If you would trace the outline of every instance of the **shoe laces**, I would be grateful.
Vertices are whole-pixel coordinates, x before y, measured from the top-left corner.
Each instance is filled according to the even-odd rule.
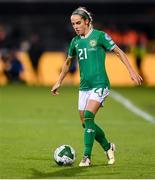
[[[84,156],[82,160],[82,163],[85,163],[87,161],[88,157],[89,156]]]

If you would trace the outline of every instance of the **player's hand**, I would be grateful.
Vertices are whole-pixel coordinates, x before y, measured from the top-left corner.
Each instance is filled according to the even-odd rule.
[[[141,85],[143,80],[141,76],[135,72],[133,71],[131,71],[130,74],[131,78],[137,85]]]
[[[51,91],[53,96],[60,94],[58,93],[58,89],[60,88],[60,83],[56,83],[52,88]]]

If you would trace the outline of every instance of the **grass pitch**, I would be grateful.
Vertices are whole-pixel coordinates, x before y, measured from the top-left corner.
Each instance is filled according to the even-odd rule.
[[[78,94],[78,88],[74,87],[65,87],[60,90],[60,95],[56,97],[51,96],[49,87],[29,87],[22,85],[15,85],[10,86],[0,87],[0,178],[29,178],[33,179],[38,178],[50,178],[48,179],[57,178],[82,178],[80,179],[89,178],[115,179],[128,178],[155,178],[155,125],[148,122],[134,114],[110,97],[106,100],[104,108],[100,109],[96,117],[96,123],[103,127],[107,135],[108,139],[116,144],[116,164],[108,167],[106,157],[99,145],[95,142],[93,149],[92,160],[93,165],[88,168],[79,168],[78,165],[81,159],[83,150],[83,130],[80,124],[77,108]],[[138,88],[112,88],[130,100],[136,105],[153,116],[155,117],[155,88],[136,87]],[[70,167],[61,167],[56,164],[53,159],[53,152],[61,144],[69,144],[76,150],[77,156],[75,163]]]

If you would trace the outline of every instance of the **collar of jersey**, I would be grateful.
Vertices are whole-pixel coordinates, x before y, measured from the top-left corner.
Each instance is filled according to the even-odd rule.
[[[84,39],[88,38],[88,36],[92,33],[93,29],[92,27],[89,32],[84,36],[79,36],[82,38],[80,39]]]

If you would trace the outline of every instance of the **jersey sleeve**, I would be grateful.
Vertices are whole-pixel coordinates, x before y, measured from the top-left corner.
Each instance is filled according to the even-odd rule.
[[[101,45],[102,46],[106,49],[106,50],[111,51],[116,47],[116,45],[114,41],[112,39],[107,33],[103,32],[102,33],[101,31],[99,40]]]
[[[76,56],[75,43],[75,39],[73,38],[70,44],[68,51],[68,57],[72,57]]]

